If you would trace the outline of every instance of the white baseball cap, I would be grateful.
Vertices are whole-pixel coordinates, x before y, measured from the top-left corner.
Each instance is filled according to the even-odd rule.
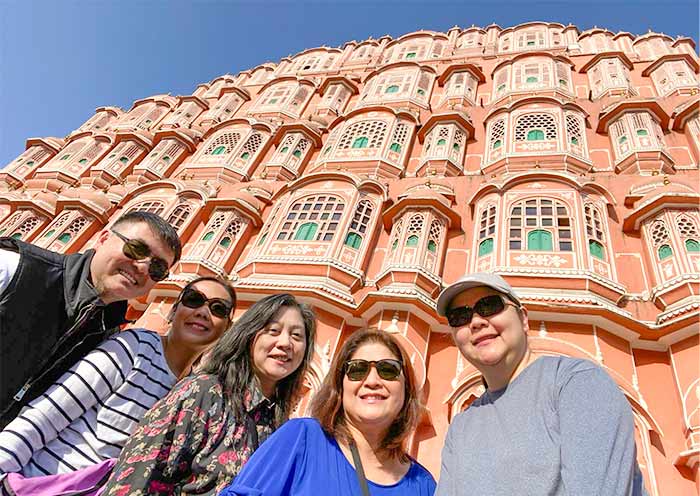
[[[489,287],[505,295],[518,305],[523,306],[512,287],[499,275],[494,273],[473,273],[465,276],[456,281],[442,291],[437,300],[437,313],[441,316],[445,316],[450,303],[455,296],[468,289],[481,286]]]

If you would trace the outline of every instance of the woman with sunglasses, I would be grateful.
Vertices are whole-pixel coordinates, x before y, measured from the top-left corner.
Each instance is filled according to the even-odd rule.
[[[177,381],[189,373],[193,364],[229,327],[236,300],[234,289],[225,281],[210,277],[193,280],[183,289],[169,315],[169,328],[164,337],[145,329],[132,329],[120,332],[104,342],[78,362],[51,387],[39,397],[0,433],[0,472],[20,472],[27,477],[73,472],[117,456],[147,410],[159,399],[165,396]]]
[[[277,294],[262,299],[245,312],[226,335],[216,345],[199,373],[181,382],[146,414],[138,429],[125,446],[105,490],[104,495],[173,495],[216,494],[234,478],[253,452],[288,416],[312,355],[315,332],[315,317],[311,309],[288,294]]]
[[[406,453],[404,443],[415,427],[418,419],[419,405],[413,373],[407,355],[392,335],[382,331],[369,330],[354,333],[338,353],[324,382],[312,401],[311,409],[313,418],[290,420],[270,437],[253,456],[232,484],[222,492],[221,496],[274,496],[331,494],[335,496],[379,496],[432,495],[436,484],[430,473]]]

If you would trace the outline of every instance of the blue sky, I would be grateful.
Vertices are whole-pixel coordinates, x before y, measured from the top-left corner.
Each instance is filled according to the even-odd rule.
[[[0,0],[0,168],[23,152],[25,139],[36,136],[65,136],[91,116],[96,107],[113,105],[128,109],[135,100],[158,93],[189,94],[200,84],[225,73],[233,73],[320,45],[337,46],[347,41],[386,35],[396,36],[419,29],[445,31],[454,26],[485,26],[494,22],[504,28],[534,19],[576,24],[582,31],[596,25],[614,31],[625,30],[639,35],[650,29],[675,36],[681,34],[698,40],[698,0],[669,0],[507,1],[347,1],[262,0],[256,1],[170,1]]]

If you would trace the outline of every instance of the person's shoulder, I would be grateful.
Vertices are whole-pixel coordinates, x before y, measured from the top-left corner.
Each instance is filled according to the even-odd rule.
[[[317,419],[308,417],[302,417],[287,420],[278,430],[283,430],[283,432],[288,434],[295,433],[300,433],[309,438],[319,438],[326,435]]]
[[[594,374],[600,373],[605,374],[602,368],[597,364],[590,360],[563,356],[543,356],[538,359],[542,364],[542,366],[548,369],[554,369],[558,377],[565,378],[578,373],[585,372],[590,372]]]
[[[411,468],[408,474],[414,479],[428,484],[435,488],[436,482],[433,476],[430,471],[415,459],[411,458]]]

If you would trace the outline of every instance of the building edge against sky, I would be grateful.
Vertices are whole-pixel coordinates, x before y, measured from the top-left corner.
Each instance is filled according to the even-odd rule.
[[[171,275],[142,299],[131,302],[130,316],[142,326],[164,330],[167,313],[181,287],[196,275],[213,274],[231,277],[241,298],[238,315],[261,296],[289,290],[316,307],[320,322],[313,363],[297,413],[302,416],[339,346],[353,331],[370,325],[395,333],[411,356],[426,407],[409,447],[411,453],[437,476],[442,443],[451,418],[483,392],[478,372],[461,357],[433,306],[440,289],[470,271],[495,271],[505,276],[530,310],[531,341],[536,353],[585,357],[605,367],[627,397],[634,413],[639,461],[650,495],[692,494],[700,488],[697,472],[700,453],[699,313],[700,265],[698,62],[694,40],[649,32],[641,37],[596,28],[580,33],[576,26],[534,22],[513,27],[453,28],[445,33],[426,31],[314,49],[199,85],[191,95],[157,95],[136,101],[130,109],[100,106],[89,120],[65,138],[28,138],[25,152],[0,171],[0,233],[66,253],[89,248],[97,234],[127,210],[147,210],[161,214],[177,227],[184,243],[183,258]]]

